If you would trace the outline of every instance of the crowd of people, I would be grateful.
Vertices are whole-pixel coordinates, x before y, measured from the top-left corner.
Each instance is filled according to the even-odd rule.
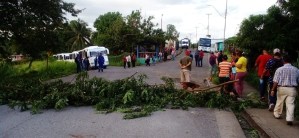
[[[280,50],[276,48],[273,51],[273,56],[268,54],[267,50],[263,50],[262,54],[256,59],[255,65],[258,71],[258,75],[260,79],[259,89],[261,101],[266,101],[265,94],[268,93],[268,100],[269,106],[268,110],[273,112],[274,117],[278,119],[281,118],[282,112],[283,112],[284,102],[286,103],[286,117],[287,125],[293,125],[294,118],[295,100],[297,93],[296,87],[298,86],[299,78],[299,69],[291,65],[291,58],[287,55],[282,56]],[[270,86],[268,91],[267,86]]]
[[[287,125],[292,125],[294,120],[295,99],[297,94],[296,87],[298,86],[299,78],[299,70],[295,67],[290,64],[291,60],[289,55],[282,56],[279,49],[277,48],[273,50],[273,55],[269,54],[267,50],[263,50],[261,55],[259,55],[255,61],[255,66],[257,69],[257,75],[260,79],[259,80],[259,91],[260,101],[264,102],[268,102],[269,107],[268,110],[273,113],[275,118],[281,118],[282,113],[285,101],[286,105],[286,117]],[[215,69],[218,65],[218,72],[219,82],[222,83],[227,82],[233,80],[239,80],[232,85],[225,85],[225,87],[221,88],[221,92],[228,92],[232,95],[236,95],[238,97],[243,97],[244,79],[247,75],[247,64],[248,62],[242,51],[238,50],[231,54],[230,62],[226,60],[229,58],[220,51],[216,56],[213,52],[209,59],[211,69],[211,75],[214,75],[216,73]],[[265,98],[268,97],[268,100]]]
[[[78,73],[82,71],[87,71],[91,69],[90,63],[89,61],[89,57],[87,57],[83,58],[81,54],[77,54],[76,58],[75,59],[76,66],[77,72]],[[98,72],[103,72],[105,60],[102,54],[103,53],[99,53],[97,57],[94,60],[95,68],[98,69]]]

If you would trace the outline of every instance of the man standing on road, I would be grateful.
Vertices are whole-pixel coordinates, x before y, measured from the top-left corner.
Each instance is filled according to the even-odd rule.
[[[284,62],[284,66],[281,67],[276,70],[273,81],[274,83],[271,91],[271,95],[274,95],[275,91],[274,91],[277,87],[277,103],[274,109],[274,117],[278,119],[279,118],[281,117],[283,109],[284,103],[285,100],[286,104],[286,117],[287,125],[293,125],[294,117],[294,112],[295,106],[294,102],[297,95],[296,87],[298,86],[299,76],[299,72],[298,68],[295,67],[290,64],[291,60],[291,58],[287,55],[283,57]]]
[[[98,64],[99,68],[98,66],[98,72],[101,72],[99,71],[103,72],[104,64],[105,60],[101,52],[98,57]]]
[[[255,67],[257,67],[258,75],[258,76],[260,79],[259,87],[260,95],[260,99],[261,101],[265,101],[265,96],[267,89],[268,80],[270,73],[266,71],[267,72],[264,72],[265,66],[268,60],[272,58],[272,56],[268,54],[269,53],[265,50],[263,50],[261,55],[259,55],[255,62]]]
[[[209,60],[209,62],[211,66],[211,73],[210,71],[211,75],[211,79],[212,77],[212,76],[216,74],[216,69],[217,71],[216,67],[217,67],[216,63],[217,57],[213,54],[215,53],[211,52]]]
[[[185,57],[182,58],[179,63],[180,65],[181,70],[180,73],[181,82],[189,82],[191,81],[190,74],[192,62],[192,60],[190,56],[190,51],[186,51],[185,53]]]

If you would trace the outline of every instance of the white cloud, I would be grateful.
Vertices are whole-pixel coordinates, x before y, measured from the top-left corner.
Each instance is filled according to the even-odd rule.
[[[197,28],[197,39],[203,37],[207,34],[208,18],[208,13],[212,15],[209,16],[209,33],[212,38],[216,38],[223,39],[224,33],[224,13],[226,0],[65,0],[65,2],[70,2],[76,4],[75,8],[80,9],[84,9],[82,13],[80,13],[78,17],[88,23],[89,27],[93,27],[93,23],[99,16],[109,12],[120,12],[124,16],[129,15],[134,10],[141,10],[144,17],[145,16],[154,16],[155,18],[152,22],[158,23],[160,28],[162,18],[162,27],[165,31],[167,24],[171,24],[175,25],[180,34],[181,39],[185,37],[191,38],[192,42],[196,42],[196,26]],[[268,8],[276,3],[277,0],[227,0],[227,12],[226,38],[233,36],[238,32],[239,26],[244,19],[250,17],[248,15],[265,14]],[[68,16],[69,20],[78,19],[73,17]],[[217,13],[221,13],[221,16]]]

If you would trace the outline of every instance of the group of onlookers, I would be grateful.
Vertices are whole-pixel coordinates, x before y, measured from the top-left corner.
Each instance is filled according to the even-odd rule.
[[[88,57],[82,58],[82,55],[80,54],[78,54],[75,59],[76,66],[77,70],[77,74],[78,73],[82,71],[86,71],[90,70],[91,67],[90,66],[89,58]],[[105,59],[104,58],[102,55],[102,53],[99,53],[97,57],[94,60],[95,68],[98,69],[99,72],[103,72]]]
[[[221,92],[224,93],[228,93],[237,97],[243,97],[244,81],[244,79],[247,74],[247,58],[245,58],[242,51],[239,50],[232,52],[230,61],[228,61],[228,56],[224,54],[220,50],[217,56],[212,52],[209,59],[209,62],[211,66],[211,76],[216,74],[217,70],[217,66],[218,66],[219,74],[218,72],[219,81],[220,83],[224,83],[230,81],[237,80],[239,80],[234,83],[227,84],[222,87],[221,88]]]
[[[78,73],[82,71],[88,71],[90,67],[90,65],[88,57],[84,58],[83,59],[81,54],[78,54],[75,59],[76,66],[77,70],[77,74]]]
[[[284,105],[284,102],[286,102],[286,117],[287,125],[293,125],[295,104],[294,104],[297,93],[296,87],[298,86],[299,78],[299,69],[291,65],[291,58],[287,55],[281,56],[280,50],[276,48],[273,51],[273,56],[269,54],[265,49],[262,53],[256,60],[255,65],[258,70],[258,76],[260,79],[259,89],[260,93],[260,97],[261,101],[266,101],[266,93],[268,93],[268,100],[269,106],[268,110],[273,112],[274,117],[278,119],[281,118],[282,113]],[[269,89],[266,87],[269,86]]]
[[[134,67],[136,66],[136,61],[137,59],[135,54],[133,52],[132,54],[124,55],[122,59],[123,63],[124,70],[125,69],[127,68],[125,67],[131,68],[131,63],[133,68]]]
[[[200,50],[196,50],[194,55],[195,61],[196,68],[197,67],[202,67],[203,62],[204,52],[202,50],[198,51]]]

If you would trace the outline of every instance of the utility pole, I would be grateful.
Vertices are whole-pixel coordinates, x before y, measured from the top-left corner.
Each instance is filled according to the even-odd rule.
[[[227,4],[228,0],[226,0],[226,5],[224,19],[225,17],[224,21],[225,19],[224,26],[224,33],[223,44],[223,48],[225,48],[225,41],[226,29],[226,25],[227,11]]]
[[[207,16],[208,14],[208,20],[207,33],[207,37],[209,37],[210,39],[211,35],[209,33],[209,16],[212,14],[208,13]]]
[[[196,29],[196,44],[198,40],[197,37],[197,28],[199,27],[195,27]]]
[[[163,13],[161,16],[161,30],[164,30],[162,29],[162,25],[163,21],[162,23]]]

